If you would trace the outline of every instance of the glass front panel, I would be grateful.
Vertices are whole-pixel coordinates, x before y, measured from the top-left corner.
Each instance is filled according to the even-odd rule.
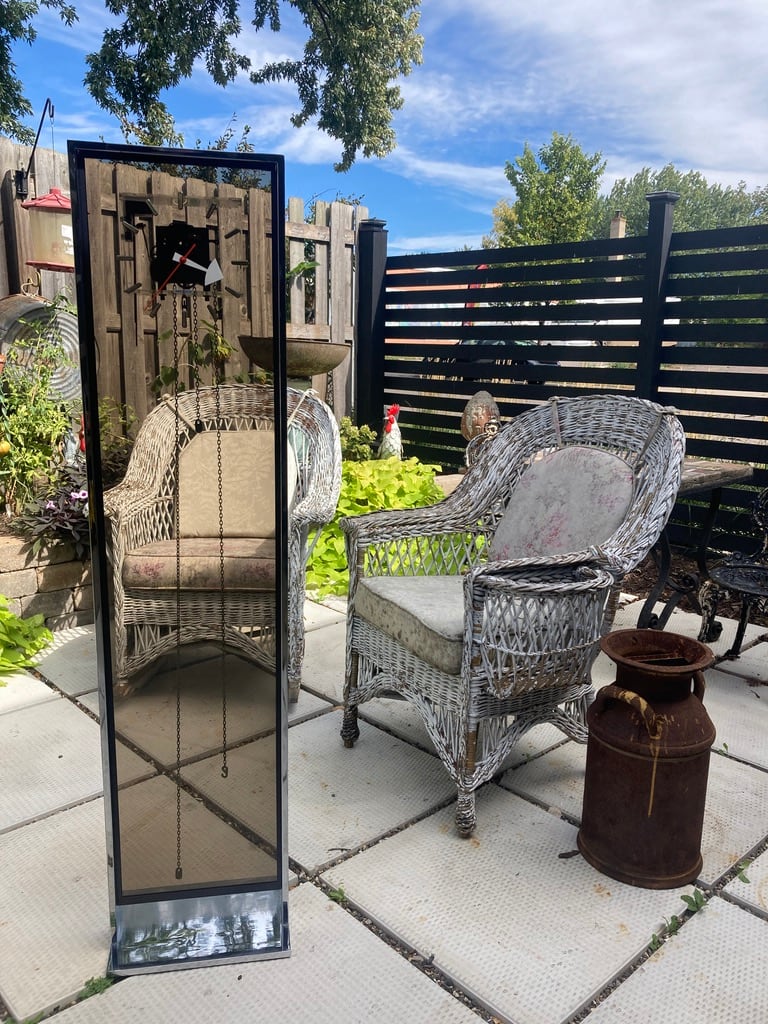
[[[239,348],[240,335],[279,338],[281,259],[272,231],[282,186],[274,158],[245,157],[235,166],[230,155],[216,166],[210,153],[195,167],[193,157],[165,153],[162,165],[124,147],[97,147],[74,143],[69,145],[76,179],[75,213],[81,352],[84,373],[90,491],[104,715],[107,726],[116,903],[177,901],[191,893],[274,888],[283,884],[283,649],[285,536],[281,465],[285,427],[278,341],[274,340],[275,373],[262,371]],[[152,915],[139,915],[143,927],[154,935]]]

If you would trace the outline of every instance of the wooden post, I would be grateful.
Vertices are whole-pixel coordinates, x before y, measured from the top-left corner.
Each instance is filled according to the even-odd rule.
[[[382,419],[384,404],[384,320],[385,276],[387,252],[387,231],[383,220],[369,219],[361,222],[358,231],[358,270],[355,387],[355,420],[358,425],[367,424],[378,431]]]
[[[15,198],[15,188],[13,172],[9,171],[5,174],[2,184],[2,233],[4,237],[5,249],[5,273],[0,272],[0,287],[3,295],[15,294],[21,291],[21,278],[20,267],[22,263],[20,240],[18,236],[17,205]]]
[[[680,197],[677,193],[666,191],[648,194],[646,198],[650,204],[646,261],[646,270],[642,300],[636,387],[636,394],[640,397],[656,401],[658,397],[658,381],[661,359],[668,260],[673,223],[673,207]]]

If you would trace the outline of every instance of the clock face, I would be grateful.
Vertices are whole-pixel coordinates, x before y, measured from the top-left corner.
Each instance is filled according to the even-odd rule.
[[[173,221],[170,225],[157,227],[156,232],[156,249],[150,265],[153,279],[159,291],[164,286],[175,284],[186,287],[211,283],[209,273],[210,261],[209,231],[207,227],[193,227],[182,221]]]

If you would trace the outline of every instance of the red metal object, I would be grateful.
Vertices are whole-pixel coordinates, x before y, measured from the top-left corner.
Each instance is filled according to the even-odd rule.
[[[587,714],[589,733],[581,827],[577,844],[586,860],[604,874],[628,884],[655,889],[673,888],[692,882],[702,869],[701,843],[710,751],[716,731],[703,705],[704,671],[715,659],[710,649],[700,642],[672,633],[633,629],[614,632],[601,640],[601,647],[617,665],[616,684],[602,687]]]

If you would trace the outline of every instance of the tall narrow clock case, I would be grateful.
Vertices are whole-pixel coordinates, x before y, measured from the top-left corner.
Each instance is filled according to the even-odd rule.
[[[93,569],[108,866],[113,927],[110,970],[117,975],[288,955],[290,948],[287,902],[286,801],[287,514],[285,373],[284,172],[282,157],[71,142],[69,148]],[[274,373],[258,374],[236,343],[240,334],[272,337]]]

